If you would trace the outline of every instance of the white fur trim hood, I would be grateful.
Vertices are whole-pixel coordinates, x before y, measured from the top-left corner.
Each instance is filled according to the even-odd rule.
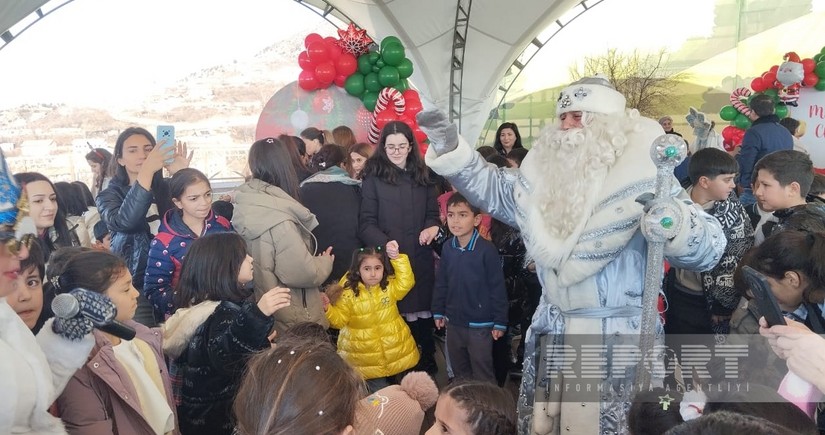
[[[179,309],[163,324],[161,328],[163,335],[163,350],[166,355],[173,359],[177,358],[183,353],[191,339],[200,325],[204,323],[214,312],[220,303],[216,301],[205,301],[192,307]]]

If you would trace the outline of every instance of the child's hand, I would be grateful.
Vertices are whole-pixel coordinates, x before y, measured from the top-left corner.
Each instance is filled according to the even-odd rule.
[[[419,237],[419,241],[420,245],[425,246],[423,245],[428,245],[437,237],[439,230],[439,226],[432,226],[421,231]]]
[[[257,305],[263,314],[270,316],[280,309],[289,306],[291,302],[291,294],[289,288],[275,287],[265,293],[259,301]]]
[[[439,318],[434,320],[435,325],[436,329],[441,329],[445,327],[446,323],[445,319],[443,318]]]
[[[388,242],[387,243],[385,249],[390,259],[397,259],[399,255],[399,245],[397,241],[393,240]]]
[[[326,249],[326,250],[319,254],[320,257],[329,256],[334,262],[334,254],[332,254],[333,247],[331,246]]]
[[[498,340],[499,339],[504,335],[504,331],[497,329],[493,329],[492,332],[492,336],[494,340]]]
[[[323,309],[326,313],[331,303],[329,298],[326,293],[322,292],[321,293],[321,297]]]

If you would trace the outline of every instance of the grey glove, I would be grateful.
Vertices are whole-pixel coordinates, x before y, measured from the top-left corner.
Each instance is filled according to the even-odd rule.
[[[81,288],[77,288],[68,293],[57,295],[52,302],[52,309],[55,315],[55,320],[51,326],[54,332],[68,339],[78,341],[91,332],[96,322],[99,327],[115,319],[117,312],[116,306],[106,295]]]
[[[91,320],[80,315],[69,319],[55,318],[51,328],[56,334],[73,341],[78,341],[88,334],[92,332],[94,326]]]
[[[640,223],[640,228],[643,235],[649,242],[666,242],[676,237],[679,233],[681,229],[682,219],[682,211],[675,198],[655,198],[654,194],[647,192],[636,198],[636,202],[643,205],[644,214]]]
[[[456,149],[458,145],[458,136],[457,127],[454,123],[450,122],[446,113],[437,109],[419,112],[417,115],[418,124],[422,131],[428,136],[430,143],[430,148],[434,150],[438,156],[451,152]]]

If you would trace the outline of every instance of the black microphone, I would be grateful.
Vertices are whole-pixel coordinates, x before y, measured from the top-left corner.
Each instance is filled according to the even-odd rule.
[[[125,340],[132,340],[136,333],[133,328],[120,322],[115,319],[117,311],[113,303],[105,295],[77,287],[73,292],[56,295],[51,305],[52,310],[57,318],[70,319],[79,315],[91,321],[95,328],[102,331]]]

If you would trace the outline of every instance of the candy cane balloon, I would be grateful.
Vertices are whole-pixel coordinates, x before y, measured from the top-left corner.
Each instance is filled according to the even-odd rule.
[[[380,131],[377,125],[376,118],[377,114],[385,110],[391,101],[393,103],[396,115],[401,116],[404,112],[406,108],[405,100],[401,92],[394,88],[386,87],[380,91],[371,119],[368,135],[371,143],[377,144],[380,138]]]
[[[740,97],[748,97],[752,95],[750,89],[743,87],[735,89],[730,96],[730,101],[733,107],[738,111],[746,116],[750,117],[752,110],[744,103],[740,99]]]

